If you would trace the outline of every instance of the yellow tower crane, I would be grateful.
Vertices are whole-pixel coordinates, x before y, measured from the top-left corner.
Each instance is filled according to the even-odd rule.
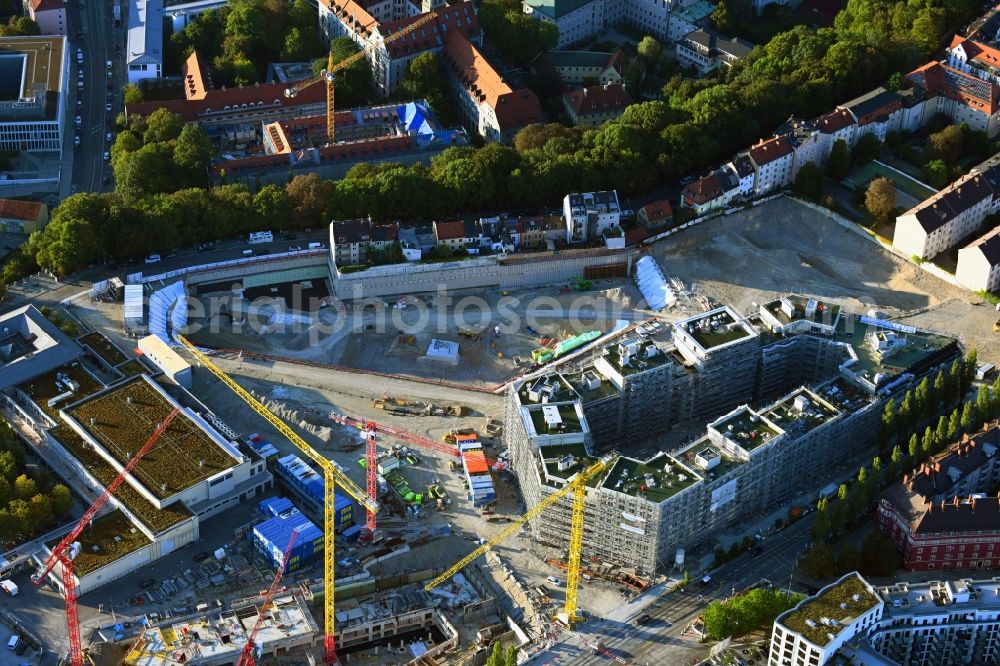
[[[563,498],[572,493],[573,501],[569,547],[568,568],[564,608],[558,619],[568,625],[578,620],[577,612],[577,598],[580,570],[580,553],[582,546],[586,484],[596,475],[605,470],[613,457],[607,456],[600,459],[581,472],[560,489],[541,500],[538,504],[516,520],[509,523],[506,528],[467,555],[450,568],[426,584],[424,590],[429,591],[450,579],[478,557],[515,533],[526,523],[536,517]]]
[[[367,493],[346,476],[338,467],[314,449],[286,424],[212,362],[206,355],[183,336],[176,336],[176,340],[204,367],[221,381],[322,469],[325,483],[324,506],[324,595],[325,629],[324,654],[327,664],[336,660],[335,649],[335,518],[334,511],[335,503],[334,486],[339,486],[369,511],[377,514],[379,505],[368,497]]]
[[[300,81],[285,90],[285,96],[291,98],[296,96],[304,90],[320,82],[326,82],[327,98],[327,108],[326,113],[328,142],[333,144],[335,137],[335,123],[334,119],[335,109],[335,78],[337,73],[342,71],[366,57],[383,45],[402,37],[414,31],[437,17],[436,12],[428,12],[404,28],[369,45],[359,52],[354,54],[338,63],[334,63],[332,49],[329,54],[327,67],[317,75]]]

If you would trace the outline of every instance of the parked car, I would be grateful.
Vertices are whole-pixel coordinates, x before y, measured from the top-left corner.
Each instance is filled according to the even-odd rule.
[[[153,586],[156,584],[156,580],[152,578],[148,578],[150,579],[146,579],[139,583],[139,587],[145,589]]]
[[[150,255],[144,259],[146,264],[151,264],[159,262],[161,258],[159,254],[154,253]]]
[[[212,249],[214,247],[214,243],[208,242],[197,244],[196,248],[196,252],[205,252]]]
[[[81,143],[81,138],[79,134],[74,135],[74,145],[78,147]]]
[[[644,626],[648,624],[653,618],[648,614],[643,614],[638,617],[635,622],[636,626]]]
[[[557,586],[561,584],[560,580],[554,576],[549,576],[545,579],[554,585],[558,585]]]
[[[76,127],[80,127],[82,123],[82,118],[79,114],[74,117],[74,124]]]
[[[104,151],[103,154],[103,158],[106,162],[110,160],[110,155],[109,151]]]
[[[106,102],[106,111],[110,113],[111,111],[112,113],[112,105],[109,101],[107,104]]]

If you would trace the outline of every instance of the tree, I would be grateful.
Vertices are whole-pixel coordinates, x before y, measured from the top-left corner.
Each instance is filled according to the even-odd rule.
[[[960,413],[959,409],[955,408],[951,413],[948,426],[947,433],[948,440],[951,441],[955,440],[958,436],[961,428]]]
[[[891,479],[895,477],[900,473],[903,463],[904,455],[900,446],[896,445],[892,450],[890,457],[890,466],[887,475],[888,479]]]
[[[902,565],[900,554],[892,540],[890,539],[878,529],[871,529],[864,537],[861,552],[861,572],[867,576],[890,576]]]
[[[931,408],[930,393],[930,384],[927,377],[925,376],[917,386],[914,392],[914,400],[917,411],[922,418],[928,415]]]
[[[286,187],[286,191],[296,217],[297,227],[308,228],[324,223],[321,218],[333,192],[335,186],[331,181],[323,180],[316,172],[305,175],[297,175]]]
[[[929,184],[939,189],[944,188],[951,180],[948,167],[942,159],[934,159],[926,163],[923,168],[924,176]]]
[[[28,500],[38,493],[37,489],[36,482],[31,478],[24,474],[20,474],[15,481],[15,494],[18,499]]]
[[[881,143],[877,137],[873,134],[866,134],[859,139],[854,148],[854,165],[861,165],[866,164],[874,160],[877,156],[881,149]]]
[[[937,443],[937,448],[939,449],[948,442],[948,417],[942,415],[939,418],[935,432],[935,439]]]
[[[909,462],[914,465],[918,462],[921,457],[921,450],[919,438],[917,434],[913,433],[910,438],[908,445]]]
[[[443,125],[450,126],[457,123],[457,115],[454,110],[454,103],[449,93],[447,81],[439,55],[431,50],[419,55],[409,63],[405,78],[400,85],[400,93],[401,99],[406,101],[424,99],[428,102]]]
[[[72,496],[69,490],[65,485],[58,483],[52,488],[51,495],[51,504],[54,515],[58,518],[68,516],[71,510],[73,501]]]
[[[926,154],[933,159],[942,161],[947,165],[954,165],[962,158],[965,144],[965,133],[962,126],[956,125],[949,125],[941,130],[929,135],[926,142]]]
[[[811,530],[812,540],[817,543],[826,541],[831,530],[831,525],[827,499],[820,499],[817,504],[817,508]]]
[[[918,424],[919,420],[917,412],[915,408],[912,390],[908,390],[905,394],[899,410],[898,419],[901,428],[905,430],[911,430]]]
[[[663,46],[653,36],[647,35],[642,39],[637,46],[637,52],[647,63],[652,64],[658,63],[663,54]]]
[[[124,104],[128,105],[143,102],[143,95],[141,89],[135,84],[129,83],[123,89]]]
[[[882,417],[882,432],[883,440],[887,441],[896,434],[897,426],[896,404],[894,399],[890,399],[885,406]]]
[[[979,387],[975,404],[977,420],[981,422],[989,419],[991,411],[991,403],[989,387],[984,384]]]
[[[861,570],[863,561],[861,553],[851,544],[847,544],[842,549],[837,558],[837,567],[839,575]]]
[[[286,189],[274,184],[267,184],[253,196],[253,206],[260,218],[262,226],[269,228],[282,228],[284,220],[291,219],[288,214],[291,209],[291,200]]]
[[[963,406],[960,422],[963,432],[970,432],[976,417],[974,413],[974,407],[972,402],[965,402]]]
[[[486,662],[487,666],[504,666],[504,652],[502,643],[499,640],[493,643],[492,650]]]
[[[40,26],[33,20],[26,16],[18,16],[12,15],[9,20],[7,25],[0,25],[0,37],[29,36],[37,36],[41,34]]]
[[[806,551],[799,563],[800,569],[813,579],[823,579],[835,576],[837,571],[837,564],[832,551],[829,545],[825,543],[819,543]]]
[[[947,378],[946,389],[946,404],[952,404],[959,396],[961,388],[963,376],[961,358],[956,358],[950,367]]]
[[[838,182],[844,179],[849,173],[851,169],[851,157],[850,150],[846,142],[842,139],[837,139],[833,145],[827,160],[826,169],[827,175],[833,180]]]
[[[711,15],[711,20],[716,29],[732,37],[737,35],[740,29],[749,25],[756,19],[750,0],[720,0]]]
[[[929,56],[938,49],[941,34],[947,29],[947,18],[945,10],[939,7],[926,7],[920,10],[911,27],[911,35],[916,45],[924,55]]]
[[[978,363],[977,349],[973,348],[967,354],[962,366],[962,372],[963,374],[961,386],[961,395],[965,395],[975,376]]]
[[[824,176],[821,170],[815,163],[810,161],[801,167],[796,177],[794,185],[795,192],[802,197],[816,201],[819,200],[823,193]]]
[[[928,457],[933,454],[936,447],[936,442],[934,436],[934,432],[929,424],[925,429],[921,442],[921,450],[924,458]]]
[[[211,141],[203,129],[193,125],[185,125],[178,135],[173,152],[173,161],[179,167],[187,170],[200,181],[204,181],[214,151]]]
[[[876,220],[883,223],[888,222],[892,216],[897,202],[897,195],[895,187],[890,179],[883,177],[877,177],[870,182],[865,197],[865,205],[867,209]]]
[[[478,19],[486,36],[500,51],[516,65],[527,67],[539,53],[553,49],[558,42],[559,32],[555,23],[547,21],[537,21],[524,13],[519,3],[506,0],[485,0],[478,4]]]
[[[345,69],[337,73],[335,91],[335,108],[339,110],[351,108],[364,105],[370,96],[372,80],[370,67],[366,59],[362,58]],[[333,55],[334,64],[340,63],[360,51],[360,47],[349,37],[339,37],[331,42],[330,48]]]
[[[902,72],[896,71],[889,76],[883,86],[888,90],[894,92],[902,89],[904,82]]]
[[[146,118],[146,128],[142,142],[146,144],[177,139],[185,125],[182,116],[162,107],[157,109]]]

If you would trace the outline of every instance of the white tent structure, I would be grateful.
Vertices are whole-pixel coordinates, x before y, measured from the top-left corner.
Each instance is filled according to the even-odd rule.
[[[634,276],[636,284],[646,301],[650,310],[660,310],[664,308],[673,306],[676,302],[676,295],[670,286],[657,263],[651,256],[645,255],[636,262]]]

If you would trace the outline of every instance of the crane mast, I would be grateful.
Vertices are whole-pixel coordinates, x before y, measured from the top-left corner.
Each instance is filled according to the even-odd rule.
[[[297,528],[292,533],[276,573],[260,607],[257,619],[240,654],[238,666],[254,666],[255,662],[253,651],[257,635],[263,623],[264,616],[278,589],[286,568],[289,562],[292,550],[298,534]]]
[[[326,111],[327,141],[332,144],[335,140],[335,80],[337,73],[345,70],[354,64],[364,59],[384,45],[408,34],[437,18],[436,12],[432,11],[421,16],[415,21],[402,29],[368,45],[361,51],[355,53],[338,63],[334,63],[332,49],[328,55],[327,67],[318,74],[300,81],[285,89],[285,97],[293,98],[306,89],[321,82],[326,82]]]
[[[200,364],[228,387],[252,409],[266,420],[293,444],[320,467],[324,476],[324,603],[325,625],[324,654],[328,664],[336,660],[335,643],[335,506],[335,485],[339,485],[342,489],[372,513],[378,513],[379,504],[371,498],[336,466],[307,443],[285,423],[217,366],[199,349],[183,336],[179,335],[175,338]]]
[[[65,599],[67,630],[70,643],[70,662],[72,666],[83,666],[83,651],[79,625],[77,600],[78,595],[73,564],[79,546],[73,546],[78,537],[111,496],[121,485],[127,476],[150,450],[180,411],[175,408],[157,427],[140,449],[128,462],[122,470],[84,514],[73,529],[65,536],[53,550],[39,571],[31,576],[32,582],[39,586],[57,564],[61,565],[62,579],[65,592]]]

